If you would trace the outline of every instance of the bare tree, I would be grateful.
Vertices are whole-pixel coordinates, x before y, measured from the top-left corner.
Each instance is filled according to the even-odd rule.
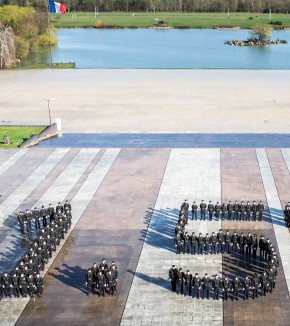
[[[12,29],[10,26],[6,26],[0,25],[0,68],[7,68],[12,67],[15,63],[16,59],[15,57],[15,53],[14,34]]]

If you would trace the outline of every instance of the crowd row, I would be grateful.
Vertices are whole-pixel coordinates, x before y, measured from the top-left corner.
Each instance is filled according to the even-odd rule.
[[[63,223],[62,218],[56,219],[51,220],[51,222],[46,224],[42,229],[40,229],[38,234],[31,243],[27,251],[23,256],[20,262],[10,275],[6,271],[1,277],[2,296],[5,297],[9,296],[20,297],[26,297],[28,293],[32,298],[35,292],[36,292],[38,296],[42,296],[43,281],[40,275],[40,271],[44,271],[45,266],[60,243],[61,239],[64,239],[65,235],[70,227],[70,221],[67,223]]]
[[[98,267],[96,263],[86,271],[85,281],[87,288],[87,295],[90,295],[90,293],[97,294],[97,292],[100,298],[101,294],[104,298],[106,288],[108,289],[109,295],[114,295],[114,293],[117,289],[118,274],[118,270],[116,265],[114,261],[111,262],[110,268],[104,259],[104,257]]]
[[[35,226],[36,231],[41,228],[40,222],[42,222],[42,227],[44,228],[48,225],[48,219],[50,224],[54,221],[57,222],[61,221],[65,224],[71,224],[72,215],[71,214],[71,205],[67,199],[63,206],[60,202],[59,202],[55,209],[50,203],[47,209],[42,205],[41,210],[36,207],[32,210],[26,209],[25,213],[21,211],[17,214],[17,219],[20,229],[21,233],[24,233],[25,229],[25,225],[28,232],[32,231],[32,220],[34,220]]]
[[[207,215],[210,221],[212,221],[214,214],[217,220],[221,218],[231,220],[233,219],[241,221],[242,220],[250,221],[252,217],[252,221],[262,221],[264,209],[264,205],[261,200],[258,204],[254,200],[252,204],[248,201],[245,204],[242,200],[240,204],[236,200],[234,204],[229,200],[228,204],[222,203],[221,205],[218,201],[215,205],[210,200],[207,206],[203,199],[199,205],[194,201],[191,207],[192,211],[192,220],[197,220],[199,210],[200,220],[205,220]],[[181,206],[180,213],[180,217],[184,218],[186,225],[189,217],[189,205],[186,199]]]

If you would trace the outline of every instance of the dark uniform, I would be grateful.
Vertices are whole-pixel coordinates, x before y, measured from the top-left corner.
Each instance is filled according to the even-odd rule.
[[[251,219],[251,214],[252,208],[250,203],[248,202],[247,201],[246,208],[246,220],[250,221]]]
[[[195,256],[196,250],[196,239],[197,241],[196,237],[195,232],[192,232],[192,236],[191,234],[190,239],[191,252],[192,256],[194,254]]]
[[[115,276],[113,275],[111,270],[109,270],[106,276],[108,288],[109,290],[109,295],[114,295],[115,281]]]
[[[219,296],[220,284],[220,280],[217,274],[213,280],[212,279],[212,284],[214,291],[214,299],[219,300]]]
[[[204,250],[205,254],[208,254],[209,252],[210,240],[210,236],[209,238],[208,232],[204,238]]]
[[[211,254],[214,254],[212,253],[216,254],[217,241],[218,241],[217,237],[215,233],[216,232],[212,232],[211,241],[210,240],[212,247]]]
[[[41,278],[39,274],[37,274],[35,278],[35,283],[37,294],[40,298],[42,296],[43,286],[43,281],[42,276]]]
[[[40,229],[40,212],[37,208],[36,206],[33,211],[33,216],[35,223],[35,228],[36,230]]]
[[[265,297],[266,295],[267,290],[268,292],[269,284],[268,276],[266,272],[267,271],[264,271],[261,277],[261,279],[262,293]]]
[[[204,278],[202,279],[203,287],[203,300],[206,295],[208,300],[209,299],[210,293],[210,280],[208,276],[208,274],[205,274]]]
[[[199,254],[203,254],[203,250],[204,242],[202,235],[202,233],[199,233],[199,235],[197,239],[198,244],[198,248]]]
[[[178,233],[176,237],[176,254],[180,254],[182,251],[182,244],[181,233]]]
[[[235,296],[237,301],[238,300],[239,294],[239,290],[240,282],[238,278],[239,277],[234,277],[236,278],[232,281],[233,295],[233,300]]]
[[[43,205],[40,211],[40,214],[42,218],[43,226],[44,227],[46,227],[47,223],[47,211],[45,207]]]
[[[213,214],[214,210],[214,206],[211,201],[210,201],[208,205],[209,220],[212,221]]]
[[[27,295],[27,289],[26,276],[22,273],[19,278],[19,288],[21,289],[21,293],[22,297],[26,297]]]
[[[222,282],[224,297],[225,300],[228,300],[228,293],[230,285],[230,281],[229,281],[228,277],[225,277]]]
[[[201,282],[201,278],[200,280],[199,276],[197,272],[193,278],[192,284],[194,289],[193,296],[195,296],[198,300],[200,296]]]
[[[10,275],[9,277],[8,273],[4,273],[1,278],[0,281],[1,281],[2,293],[3,297],[6,297],[11,296],[10,285]]]
[[[238,250],[238,236],[236,232],[237,231],[235,231],[231,238],[231,243],[232,241],[233,247],[232,254],[235,255],[237,254]]]
[[[252,208],[253,220],[256,221],[257,214],[258,208],[258,206],[255,201],[254,201],[252,205]]]
[[[185,232],[183,239],[184,243],[183,248],[183,254],[188,253],[189,253],[190,249],[189,246],[189,242],[190,238],[187,232]]]
[[[193,219],[197,220],[197,215],[198,205],[197,207],[196,202],[193,202],[192,209],[192,221]]]
[[[67,199],[63,207],[64,208],[64,212],[66,212],[68,209],[71,213],[72,209],[71,205],[68,201]]]
[[[233,219],[232,218],[233,206],[230,200],[229,203],[227,205],[228,219],[229,220]],[[237,206],[237,210],[238,212],[238,208]]]
[[[252,252],[253,238],[251,234],[252,233],[248,233],[248,235],[246,237],[246,253],[247,255],[251,255]]]
[[[258,292],[260,284],[260,279],[257,273],[255,273],[253,278],[252,279],[252,285],[253,295],[253,299],[257,298],[258,296]]]
[[[264,206],[261,200],[258,205],[258,220],[261,221],[262,221],[263,216]]]
[[[215,206],[215,210],[216,220],[219,220],[220,216],[221,208],[221,206],[218,201],[217,204]]]
[[[263,258],[264,260],[265,256],[266,242],[263,235],[262,235],[259,240],[260,255],[260,259]]]
[[[245,215],[246,207],[244,203],[242,202],[244,201],[242,201],[239,208],[240,213],[240,217],[239,220],[243,220],[244,222],[245,218]]]
[[[171,282],[171,288],[172,292],[176,292],[176,276],[177,270],[175,266],[176,265],[172,265],[172,266],[169,270],[169,279]]]
[[[251,285],[251,281],[249,277],[247,275],[246,277],[243,281],[244,297],[244,299],[249,299],[249,292]]]
[[[239,240],[240,254],[241,255],[243,256],[245,252],[245,246],[246,238],[243,233],[243,231],[239,237]]]
[[[183,275],[185,288],[185,295],[187,295],[191,296],[192,279],[192,275],[189,270],[186,271],[188,272]]]
[[[203,218],[205,221],[206,213],[206,205],[202,199],[202,201],[200,205],[200,217],[201,221]]]
[[[179,294],[179,293],[183,294],[183,275],[182,268],[179,268],[179,270],[177,270],[176,275],[176,293]]]
[[[100,270],[97,276],[98,283],[99,295],[100,296],[102,295],[104,298],[105,294],[105,281],[106,283],[105,274],[104,276]]]
[[[31,297],[35,296],[34,295],[35,288],[33,275],[29,274],[27,278],[27,284],[28,292],[30,296]]]
[[[225,248],[224,244],[225,244],[224,234],[222,230],[220,228],[218,235],[217,233],[218,245],[218,253],[222,253],[223,254],[225,249],[224,246]]]
[[[23,211],[20,211],[17,217],[18,222],[20,229],[20,230],[23,235],[24,232],[24,226],[25,218],[23,213],[21,212]]]
[[[230,247],[231,241],[231,237],[228,231],[226,231],[226,233],[224,237],[225,241],[225,250],[229,255],[230,253]]]
[[[237,201],[236,201],[233,207],[234,213],[234,217],[237,221],[239,218],[239,205]]]
[[[222,220],[225,220],[226,212],[227,208],[224,202],[221,206],[221,216]]]
[[[54,208],[50,203],[47,211],[47,212],[50,218],[50,222],[51,224],[53,220],[54,222],[55,210],[54,212]]]
[[[27,231],[30,232],[32,228],[31,226],[32,216],[31,212],[27,209],[25,215],[26,225],[27,223],[26,227],[27,225]]]

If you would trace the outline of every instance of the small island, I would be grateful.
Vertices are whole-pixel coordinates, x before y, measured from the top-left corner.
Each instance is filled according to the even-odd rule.
[[[225,42],[225,44],[235,46],[260,46],[276,44],[286,44],[289,42],[286,40],[282,40],[278,39],[276,40],[272,40],[270,39],[272,35],[272,28],[266,25],[257,25],[252,28],[251,33],[251,37],[247,40],[239,40],[235,39],[231,40]]]

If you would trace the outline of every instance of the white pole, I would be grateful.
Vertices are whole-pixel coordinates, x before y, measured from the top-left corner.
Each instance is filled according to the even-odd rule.
[[[269,20],[272,21],[271,16],[271,8],[269,11]]]

